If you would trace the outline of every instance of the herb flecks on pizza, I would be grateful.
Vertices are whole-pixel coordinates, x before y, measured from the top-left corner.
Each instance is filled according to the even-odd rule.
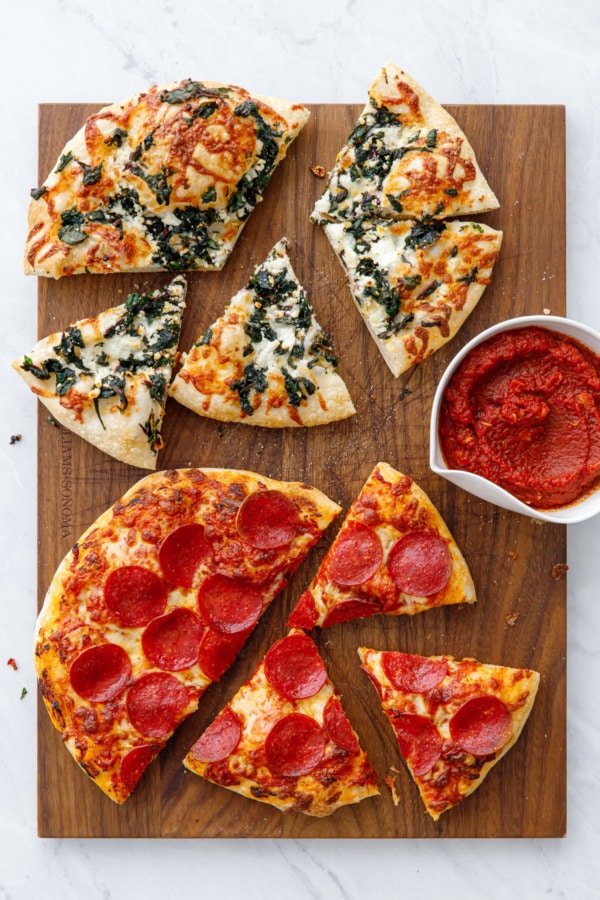
[[[479,787],[491,769],[516,742],[532,709],[539,683],[539,674],[529,669],[518,669],[481,663],[473,659],[456,660],[450,656],[425,657],[398,652],[379,651],[363,647],[358,651],[365,671],[378,690],[383,710],[393,727],[400,751],[419,790],[427,811],[435,821],[444,812],[457,804]]]
[[[233,297],[222,316],[204,332],[183,359],[183,363],[169,391],[171,396],[197,413],[214,419],[275,428],[319,425],[343,419],[356,413],[343,379],[336,371],[337,360],[329,340],[318,323],[305,291],[294,272],[288,255],[289,243],[283,238],[273,248],[264,262],[256,268],[247,285]]]
[[[394,376],[421,362],[453,338],[475,307],[490,280],[501,247],[502,233],[477,222],[434,220],[405,220],[394,222],[362,217],[352,221],[325,224],[325,232],[348,277],[352,297],[370,333]]]
[[[369,99],[345,145],[339,153],[329,176],[326,191],[314,207],[313,222],[353,220],[361,216],[401,218],[447,217],[466,213],[472,214],[497,208],[499,204],[483,175],[468,140],[453,118],[411,76],[389,62],[382,69],[369,90]]]
[[[353,619],[367,617],[381,613],[390,615],[413,614],[438,606],[476,601],[474,585],[466,562],[442,517],[426,494],[410,477],[395,470],[386,463],[378,463],[348,512],[336,537],[308,588],[302,595],[288,622],[289,626],[311,629],[316,626],[326,627]]]
[[[127,799],[141,775],[177,727],[195,709],[204,690],[230,667],[264,610],[285,587],[298,566],[340,509],[321,492],[305,484],[276,481],[252,472],[217,469],[183,469],[153,473],[137,483],[86,531],[61,563],[50,584],[36,627],[35,666],[49,715],[74,759],[105,793],[119,803]]]
[[[254,94],[233,85],[186,80],[152,88],[130,99],[106,107],[90,117],[65,147],[43,185],[32,191],[25,256],[25,273],[57,277],[87,272],[104,273],[124,271],[222,269],[244,225],[265,191],[273,172],[310,115],[302,105]]]
[[[320,817],[331,814],[340,807],[379,794],[375,774],[344,711],[338,694],[328,675],[325,664],[311,638],[300,630],[292,630],[288,635],[272,645],[252,676],[214,720],[191,749],[184,762],[189,769],[213,783],[287,812],[293,810]]]
[[[103,312],[99,316],[74,322],[65,331],[53,334],[38,342],[29,353],[13,362],[13,366],[57,421],[101,450],[130,465],[151,469],[156,468],[158,451],[163,447],[161,429],[167,395],[180,334],[181,320],[185,304],[186,282],[180,274],[166,287],[143,293],[131,293],[125,303]]]

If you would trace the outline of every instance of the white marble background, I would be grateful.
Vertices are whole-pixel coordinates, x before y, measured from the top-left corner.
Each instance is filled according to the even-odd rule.
[[[36,283],[20,273],[29,189],[36,184],[37,102],[117,100],[155,83],[188,76],[237,83],[256,91],[302,101],[363,101],[369,84],[383,61],[392,60],[414,75],[442,103],[559,103],[567,106],[568,160],[568,306],[570,315],[600,329],[599,276],[600,266],[600,7],[596,0],[505,0],[501,3],[440,0],[308,0],[286,4],[275,0],[146,0],[104,0],[100,4],[82,0],[2,0],[0,184],[1,326],[0,331],[1,610],[0,651],[0,898],[132,898],[217,897],[221,900],[280,898],[443,897],[452,900],[561,897],[576,900],[600,896],[600,770],[600,616],[598,564],[600,521],[569,528],[569,832],[565,840],[495,841],[100,841],[40,840],[36,835],[35,782],[35,682],[30,654],[35,605],[35,404],[8,366],[9,360],[34,343]],[[4,664],[10,656],[18,660],[17,673]],[[9,445],[10,434],[23,434],[21,443]]]

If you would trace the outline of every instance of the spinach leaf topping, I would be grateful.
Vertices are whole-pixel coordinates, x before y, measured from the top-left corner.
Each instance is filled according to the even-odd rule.
[[[77,327],[71,326],[62,334],[60,342],[53,348],[56,353],[64,357],[67,362],[88,373],[89,369],[84,365],[76,351],[77,348],[83,349],[85,346],[81,332]]]
[[[368,283],[363,288],[364,295],[370,297],[383,307],[389,319],[394,319],[400,310],[401,303],[399,294],[397,289],[391,286],[384,272],[371,258],[363,257],[357,265],[357,274],[368,279]]]
[[[478,267],[476,266],[472,268],[468,274],[457,279],[457,282],[463,282],[469,285],[477,280],[478,271]]]
[[[213,334],[211,327],[208,327],[205,331],[198,343],[199,346],[208,344],[211,342]]]
[[[253,415],[254,410],[249,400],[251,391],[255,391],[261,394],[267,387],[266,368],[258,367],[251,363],[244,368],[244,372],[242,378],[232,382],[231,388],[239,394],[241,409],[248,415]]]
[[[248,217],[259,201],[270,179],[279,151],[277,140],[281,135],[269,125],[260,114],[258,106],[255,101],[247,100],[239,104],[234,110],[234,115],[244,118],[253,117],[256,123],[256,136],[261,145],[259,153],[259,159],[262,165],[256,166],[254,174],[246,173],[239,181],[235,192],[231,195],[226,210],[231,213],[236,213],[238,218],[242,221]]]
[[[83,175],[83,185],[88,186],[95,184],[101,179],[103,162],[96,166],[91,166],[80,160],[75,161],[81,166]]]
[[[29,372],[40,380],[48,380],[54,373],[56,380],[55,392],[60,396],[66,394],[70,388],[74,385],[77,379],[74,370],[62,364],[59,360],[53,359],[49,359],[45,361],[40,365],[34,364],[30,357],[25,356],[22,366],[23,370]]]
[[[284,385],[288,395],[288,399],[291,405],[297,407],[309,396],[315,393],[315,385],[308,379],[302,376],[295,378],[291,375],[285,367],[282,367],[282,372],[284,376]]]
[[[228,87],[208,88],[200,82],[188,80],[181,83],[180,87],[172,90],[163,91],[160,96],[161,102],[165,102],[171,104],[179,104],[205,97],[229,97],[229,91]]]
[[[148,443],[152,452],[156,454],[165,445],[160,433],[161,421],[161,417],[156,418],[154,411],[152,411],[147,421],[144,425],[140,424],[142,431],[146,434]]]
[[[157,402],[162,403],[165,397],[166,391],[166,381],[162,374],[158,373],[152,373],[144,383],[146,387],[148,387],[151,398]]]
[[[203,203],[209,203],[215,201],[217,198],[217,194],[214,185],[210,185],[202,195],[201,194],[201,199]]]
[[[177,225],[165,223],[159,216],[144,216],[144,223],[157,245],[153,260],[168,269],[176,271],[195,268],[199,259],[211,264],[213,263],[213,252],[219,249],[218,244],[212,239],[209,228],[216,220],[216,211],[213,207],[202,210],[192,206],[174,208],[172,212],[181,224]]]
[[[30,191],[30,196],[35,200],[39,199],[47,192],[47,188],[44,186],[40,186],[42,187],[35,188]]]
[[[88,236],[82,227],[85,221],[83,214],[75,208],[61,212],[61,227],[58,231],[58,238],[68,245],[75,245],[86,240]]]
[[[55,173],[59,173],[74,159],[73,154],[70,150],[69,152],[61,156],[55,169]]]
[[[444,221],[440,220],[436,220],[426,217],[421,221],[414,225],[405,241],[405,246],[414,249],[423,249],[436,241],[441,233],[446,229],[446,225]]]
[[[127,168],[135,175],[143,180],[154,194],[159,205],[166,205],[169,203],[172,187],[168,182],[168,177],[173,174],[173,170],[163,165],[160,172],[156,173],[149,173],[140,165],[136,162],[131,161],[127,163]]]
[[[128,132],[119,127],[117,127],[111,136],[105,140],[105,144],[109,146],[115,146],[118,148],[122,147],[123,141],[128,137]]]

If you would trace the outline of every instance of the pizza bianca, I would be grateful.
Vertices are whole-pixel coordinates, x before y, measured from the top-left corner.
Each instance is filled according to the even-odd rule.
[[[254,94],[236,86],[187,79],[152,88],[131,98],[105,107],[89,118],[73,138],[69,140],[44,183],[32,191],[25,254],[25,273],[56,278],[73,274],[160,270],[222,269],[248,217],[261,199],[273,172],[310,115],[302,105]]]
[[[234,296],[222,317],[209,327],[187,353],[169,391],[172,397],[199,414],[223,421],[237,421],[265,427],[292,427],[324,424],[353,415],[355,410],[344,382],[336,370],[337,361],[330,343],[317,321],[305,291],[295,275],[288,256],[289,243],[283,238],[273,248],[264,262],[256,268],[246,287]]]
[[[303,593],[289,619],[289,626],[311,629],[316,626],[326,627],[350,620],[382,613],[390,615],[413,614],[442,605],[475,602],[475,590],[467,564],[441,516],[429,498],[410,476],[400,473],[385,463],[378,463],[346,516],[338,533],[307,590]]]
[[[387,652],[361,647],[359,653],[363,668],[374,684],[379,694],[383,710],[392,725],[401,753],[418,788],[427,811],[435,821],[444,812],[459,803],[480,786],[490,770],[516,742],[532,709],[539,683],[539,674],[529,669],[519,669],[481,663],[473,659],[456,660],[450,656],[425,657],[398,652]]]
[[[392,222],[365,217],[351,222],[337,222],[324,225],[327,237],[347,274],[352,297],[370,333],[391,371],[396,377],[412,366],[421,362],[453,338],[475,307],[490,280],[501,247],[502,233],[480,223],[438,220],[404,220]]]
[[[158,451],[163,447],[161,428],[172,370],[177,350],[185,301],[186,283],[181,274],[164,288],[142,293],[131,293],[125,303],[103,312],[99,316],[74,322],[65,331],[53,334],[38,342],[30,352],[11,364],[57,421],[101,450],[130,465],[152,469],[156,468]]]
[[[196,709],[200,696],[231,664],[266,607],[287,584],[294,571],[340,509],[319,491],[304,484],[275,481],[252,472],[217,469],[183,469],[154,473],[139,481],[89,528],[62,561],[50,585],[36,626],[35,665],[47,709],[67,748],[87,774],[109,797],[120,803],[127,799],[144,770],[181,722]]]
[[[297,810],[313,816],[327,816],[340,807],[379,794],[375,774],[344,711],[337,692],[328,676],[327,670],[314,642],[301,630],[293,629],[288,635],[272,645],[254,673],[195,743],[184,762],[187,768],[211,782],[284,811]]]
[[[408,74],[389,62],[381,69],[369,91],[369,99],[345,145],[337,157],[323,196],[317,201],[312,216],[314,222],[353,220],[363,215],[392,218],[448,217],[466,213],[473,214],[497,208],[499,204],[481,172],[472,147],[454,119]]]

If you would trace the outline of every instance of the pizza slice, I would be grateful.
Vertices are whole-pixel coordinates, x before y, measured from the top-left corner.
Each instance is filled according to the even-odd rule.
[[[324,230],[347,275],[353,300],[386,363],[396,377],[414,365],[420,363],[453,338],[475,307],[490,280],[501,247],[502,233],[477,222],[433,220],[404,220],[393,223],[366,217],[352,221],[326,224]]]
[[[36,627],[35,665],[46,707],[68,750],[86,773],[113,801],[125,802],[144,771],[181,722],[196,709],[202,693],[230,667],[265,609],[288,583],[294,571],[339,511],[339,507],[318,490],[301,483],[276,481],[256,473],[223,469],[183,469],[154,473],[142,479],[96,520],[64,558],[51,581]]]
[[[369,99],[345,145],[338,154],[323,196],[317,201],[312,216],[314,222],[354,220],[363,215],[399,218],[447,217],[466,213],[473,214],[497,208],[499,204],[480,169],[472,147],[454,119],[409,75],[389,62],[381,69],[369,91]]]
[[[251,677],[194,744],[184,762],[187,768],[211,782],[284,811],[297,810],[313,816],[327,816],[343,805],[355,803],[379,793],[374,772],[343,709],[339,696],[328,675],[326,667],[313,640],[301,630],[293,629],[287,636],[273,644]]]
[[[247,285],[233,297],[221,318],[208,328],[183,358],[183,363],[170,388],[169,395],[198,414],[223,421],[233,421],[267,427],[310,426],[329,423],[353,415],[355,410],[346,386],[336,370],[337,360],[328,339],[319,325],[305,292],[293,270],[288,255],[289,243],[283,238],[272,249],[264,262],[256,268]]]
[[[55,277],[75,274],[157,270],[222,269],[244,225],[264,193],[273,172],[310,115],[303,105],[255,94],[233,85],[186,80],[152,88],[131,98],[105,107],[90,117],[65,146],[54,167],[42,185],[32,191],[25,254],[25,273]]]
[[[288,626],[310,629],[316,626],[326,627],[350,620],[382,613],[390,615],[413,614],[442,605],[474,602],[476,598],[473,582],[467,565],[447,526],[429,498],[410,476],[400,473],[385,463],[378,463],[351,507],[335,539],[307,590],[301,596],[289,619]]]
[[[359,653],[363,668],[377,688],[383,708],[393,727],[400,751],[419,790],[427,811],[435,821],[446,810],[456,805],[478,788],[490,770],[516,742],[533,707],[540,677],[536,671],[480,663],[473,659],[456,660],[450,656],[425,657],[398,652],[384,652],[361,647]]]
[[[161,428],[172,370],[176,354],[185,302],[186,282],[181,274],[165,287],[143,293],[131,293],[125,303],[103,312],[99,316],[77,321],[64,330],[40,340],[30,352],[11,364],[50,412],[55,420],[106,453],[130,465],[151,469],[156,468],[158,451],[163,447]]]

